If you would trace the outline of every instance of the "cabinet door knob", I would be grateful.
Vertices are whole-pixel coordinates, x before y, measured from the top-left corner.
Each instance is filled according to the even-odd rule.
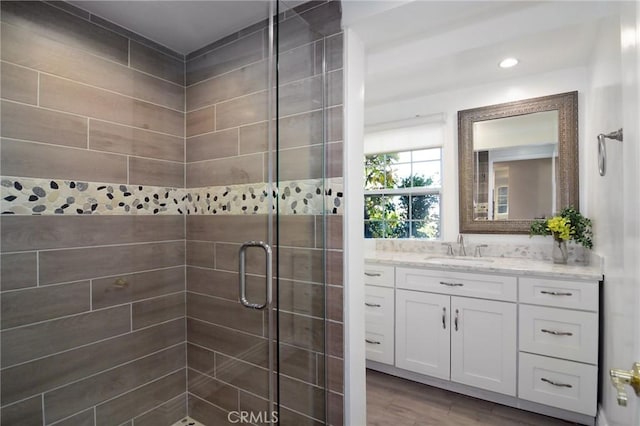
[[[561,383],[555,382],[551,380],[547,379],[543,377],[542,379],[541,377],[541,381],[545,382],[554,386],[559,387],[571,388],[574,387],[570,384]]]
[[[541,332],[559,336],[571,336],[574,334],[570,332],[555,331],[553,330],[541,329]]]
[[[459,315],[459,311],[457,308],[455,311],[455,316],[454,323],[455,331],[458,331],[458,325]]]
[[[378,341],[368,340],[370,339],[365,339],[366,343],[379,345],[380,344],[382,343]]]

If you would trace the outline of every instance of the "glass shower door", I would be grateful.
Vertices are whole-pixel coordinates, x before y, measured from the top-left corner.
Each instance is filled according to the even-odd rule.
[[[238,179],[218,190],[231,201],[221,213],[187,216],[187,262],[191,277],[187,276],[188,392],[190,416],[206,425],[249,422],[255,424],[311,425],[328,424],[329,397],[339,409],[339,425],[341,421],[341,383],[329,394],[327,376],[332,372],[341,379],[341,317],[328,322],[326,266],[327,231],[336,220],[326,218],[326,212],[339,213],[339,202],[326,203],[327,193],[338,188],[327,184],[333,177],[341,176],[341,161],[332,168],[325,159],[341,157],[341,144],[333,143],[325,147],[328,133],[327,114],[341,115],[341,109],[330,108],[329,83],[331,76],[325,58],[328,45],[342,43],[334,34],[339,31],[339,2],[313,3],[292,9],[283,2],[272,2],[271,25],[253,26],[238,33],[233,42],[213,50],[217,57],[234,54],[243,65],[229,72],[238,78],[248,89],[234,98],[215,103],[217,131],[230,132],[238,139],[239,156],[220,160],[238,165],[229,172]],[[327,357],[327,341],[331,329],[338,343],[336,353]],[[211,255],[215,261],[203,271],[197,257]],[[190,91],[195,96],[208,87],[206,81]],[[198,58],[186,64],[197,72]],[[341,293],[334,289],[341,310]]]
[[[231,419],[248,420],[254,423],[273,423],[294,425],[327,424],[327,401],[326,310],[325,250],[326,134],[327,79],[324,36],[307,22],[313,7],[291,8],[284,2],[278,2],[273,13],[274,25],[268,27],[268,44],[273,50],[268,56],[267,79],[270,83],[265,98],[269,108],[267,121],[262,125],[266,141],[265,189],[263,193],[267,207],[262,229],[238,246],[238,269],[239,299],[246,316],[261,316],[264,325],[262,339],[252,348],[228,361],[228,365],[216,366],[217,374],[223,376],[235,370],[232,380],[246,387],[240,390],[240,409],[238,414],[230,413]],[[261,365],[255,366],[255,356],[260,357]]]
[[[338,56],[335,45],[340,44],[340,2],[311,2],[293,7],[285,1],[278,1],[276,41],[277,78],[276,87],[276,132],[275,179],[277,187],[275,236],[276,320],[279,415],[282,424],[341,424],[342,401],[329,392],[328,375],[342,375],[341,368],[336,367],[337,361],[341,364],[342,329],[336,320],[341,320],[342,301],[335,301],[334,306],[328,306],[328,297],[339,292],[328,279],[328,269],[337,252],[329,252],[329,240],[342,230],[336,219],[340,202],[333,200],[341,189],[334,184],[342,175],[342,148],[341,139],[335,130],[341,123],[334,118],[341,115],[341,96],[334,95],[342,89],[334,84],[339,73],[330,71],[337,66],[328,55]],[[339,420],[329,418],[329,412],[332,404],[340,408]],[[329,313],[340,309],[340,314],[331,318]],[[330,348],[341,347],[330,356]],[[330,336],[338,343],[330,346]]]

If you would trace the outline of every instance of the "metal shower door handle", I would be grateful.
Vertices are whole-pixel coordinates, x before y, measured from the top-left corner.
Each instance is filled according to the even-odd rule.
[[[239,295],[241,304],[248,308],[261,310],[271,304],[272,298],[272,252],[271,248],[267,243],[260,241],[249,241],[244,243],[243,243],[239,251]],[[250,247],[260,247],[265,251],[266,257],[266,293],[265,302],[261,304],[257,303],[252,303],[247,299],[246,292],[246,250]]]

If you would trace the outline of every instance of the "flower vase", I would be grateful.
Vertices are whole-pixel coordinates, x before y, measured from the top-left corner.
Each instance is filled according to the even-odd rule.
[[[581,255],[579,259],[580,263],[585,266],[589,266],[590,265],[591,257],[591,251],[590,249],[585,247],[581,247]]]
[[[553,245],[552,258],[554,264],[567,264],[568,256],[568,250],[567,245],[565,240],[554,240]]]

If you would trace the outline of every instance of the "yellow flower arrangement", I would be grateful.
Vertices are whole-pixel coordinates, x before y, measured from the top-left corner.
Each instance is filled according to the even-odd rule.
[[[571,239],[571,223],[569,219],[565,217],[559,216],[554,216],[547,221],[547,227],[552,233],[555,240],[558,241],[564,240],[565,241]]]
[[[593,235],[591,226],[592,224],[590,219],[585,217],[579,212],[569,205],[563,209],[555,216],[551,218],[534,220],[531,225],[530,230],[530,236],[539,235],[543,236],[552,235],[557,242],[567,241],[571,240],[591,250],[593,245],[592,239]]]

